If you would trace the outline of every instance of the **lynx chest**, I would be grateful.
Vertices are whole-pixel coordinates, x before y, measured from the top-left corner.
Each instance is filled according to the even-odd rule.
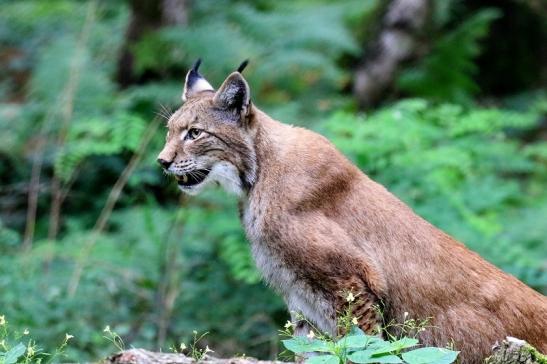
[[[242,220],[247,236],[250,242],[252,255],[256,265],[266,283],[279,293],[284,299],[293,318],[296,312],[303,315],[322,330],[327,332],[334,333],[336,326],[334,305],[325,298],[322,294],[298,277],[297,271],[301,269],[284,260],[281,253],[282,246],[277,239],[272,237],[265,229],[265,215],[251,203],[247,203],[243,207],[241,212]]]

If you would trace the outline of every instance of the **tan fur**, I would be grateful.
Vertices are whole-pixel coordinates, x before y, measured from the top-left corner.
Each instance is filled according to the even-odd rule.
[[[370,332],[380,321],[372,306],[380,303],[386,320],[402,321],[405,311],[410,318],[430,318],[433,326],[420,334],[420,341],[427,346],[444,346],[452,342],[461,353],[461,363],[480,363],[490,352],[493,344],[509,335],[526,340],[543,352],[547,352],[547,299],[513,277],[496,268],[460,243],[420,217],[382,186],[371,180],[342,155],[327,139],[311,131],[277,122],[249,103],[246,112],[231,119],[232,111],[215,104],[217,97],[211,92],[201,93],[188,101],[169,121],[170,138],[159,158],[182,161],[200,157],[197,139],[191,146],[179,141],[177,135],[196,124],[228,141],[223,143],[212,137],[204,139],[220,150],[212,151],[211,163],[226,160],[236,167],[242,180],[241,209],[242,219],[255,259],[267,282],[283,295],[290,309],[299,310],[323,330],[335,331],[335,313],[343,308],[345,302],[340,293],[349,290],[360,293],[362,299],[356,309],[361,327]]]

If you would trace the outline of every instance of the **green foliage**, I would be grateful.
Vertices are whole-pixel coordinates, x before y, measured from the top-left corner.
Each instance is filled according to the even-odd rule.
[[[228,71],[233,71],[237,65],[232,60],[240,60],[250,58],[257,68],[255,73],[262,75],[257,90],[264,84],[274,83],[292,87],[297,85],[291,78],[300,72],[320,73],[330,81],[335,80],[340,74],[338,66],[334,63],[335,57],[331,56],[345,52],[355,53],[359,50],[352,36],[344,26],[343,19],[348,10],[348,5],[291,4],[287,3],[276,6],[276,11],[262,11],[250,5],[238,4],[228,7],[222,12],[218,11],[218,1],[201,1],[195,10],[196,16],[191,26],[185,29],[177,28],[167,28],[152,34],[137,45],[136,50],[138,57],[137,69],[141,71],[148,69],[164,69],[181,62],[192,63],[197,53],[205,60],[216,59],[215,67],[209,70],[207,76],[216,81],[222,80]],[[275,52],[275,49],[283,49],[283,52]],[[156,57],[161,52],[165,57]],[[185,44],[182,50],[180,44]],[[323,24],[329,24],[328,28]]]
[[[308,358],[305,364],[345,364],[349,362],[363,364],[369,363],[374,364],[387,363],[426,364],[449,364],[455,362],[459,352],[442,348],[430,347],[416,348],[419,344],[419,340],[410,336],[403,336],[399,338],[389,335],[390,341],[383,340],[380,335],[368,335],[352,323],[356,318],[351,315],[355,297],[351,293],[347,296],[348,306],[338,319],[338,331],[347,333],[334,337],[320,333],[316,336],[317,330],[309,320],[307,324],[314,328],[307,336],[295,336],[292,330],[295,324],[289,322],[285,325],[285,329],[282,334],[290,338],[281,341],[287,350],[295,354],[315,353],[316,355]],[[408,331],[402,330],[403,335],[408,334],[416,329],[413,323],[419,321],[411,320],[400,323],[400,327],[408,328]],[[306,320],[297,313],[298,320]]]
[[[533,286],[542,289],[547,288],[547,273],[544,268],[545,252],[542,247],[545,240],[537,234],[544,234],[543,223],[547,218],[545,206],[547,195],[543,187],[546,182],[545,160],[542,156],[543,142],[524,144],[516,136],[535,126],[541,115],[535,112],[517,112],[492,108],[476,108],[466,109],[461,106],[449,104],[435,105],[421,99],[403,101],[369,115],[357,116],[347,113],[338,113],[325,123],[326,131],[338,146],[365,171],[409,204],[424,218],[465,242],[468,246],[489,260]]]
[[[106,340],[110,342],[115,347],[118,352],[124,351],[126,349],[123,340],[120,335],[116,332],[111,330],[110,326],[108,324],[103,330],[104,335],[103,336]]]
[[[10,327],[5,315],[0,315],[0,364],[41,364],[52,363],[58,358],[63,356],[70,340],[74,337],[73,335],[65,334],[64,339],[51,353],[45,351],[36,344],[36,342],[32,337],[29,330],[25,329],[20,332]]]
[[[290,351],[299,354],[314,352],[327,353],[313,356],[306,360],[306,364],[316,364],[323,363],[334,364],[351,362],[356,363],[396,363],[419,364],[449,364],[455,362],[458,352],[447,349],[432,347],[427,347],[410,350],[405,350],[418,346],[418,340],[409,338],[403,338],[397,341],[389,342],[381,339],[376,336],[369,336],[361,332],[356,335],[340,337],[337,342],[321,339],[311,339],[304,337],[294,337],[283,341],[284,346]],[[351,341],[351,345],[346,344]]]
[[[136,152],[146,127],[145,121],[137,115],[122,114],[113,117],[109,120],[94,118],[84,121],[80,121],[70,129],[66,140],[55,160],[55,171],[62,179],[67,180],[74,172],[77,166],[87,158],[94,156],[106,156],[120,154],[125,151],[129,151]]]
[[[252,86],[254,100],[278,113],[296,119],[317,115],[318,102],[323,101],[323,110],[335,106],[337,100],[332,99],[333,87],[348,82],[348,73],[343,71],[336,62],[343,54],[357,55],[359,50],[357,43],[345,24],[345,19],[351,16],[355,17],[372,11],[377,1],[372,1],[365,7],[358,1],[319,4],[305,1],[271,3],[267,9],[260,9],[250,4],[236,3],[230,6],[225,4],[223,11],[217,11],[221,6],[218,1],[207,0],[196,3],[190,28],[167,27],[150,34],[133,47],[137,56],[137,70],[142,73],[151,70],[164,74],[174,67],[192,64],[199,55],[203,60],[202,73],[214,85],[218,86],[230,72],[234,71],[238,64],[245,59],[251,60],[246,76]],[[329,100],[323,100],[327,92],[331,95]],[[279,104],[287,104],[282,109]]]
[[[0,219],[0,249],[3,251],[8,251],[17,247],[21,243],[21,238],[18,232],[5,226],[3,222]]]
[[[3,293],[1,306],[7,316],[20,325],[27,323],[35,337],[48,348],[57,344],[54,339],[69,331],[78,337],[66,351],[68,359],[75,361],[101,358],[112,352],[113,348],[104,344],[103,329],[107,324],[130,346],[153,347],[158,331],[163,330],[162,317],[168,320],[165,329],[169,335],[162,346],[166,348],[181,342],[190,342],[193,330],[210,332],[207,342],[215,348],[215,352],[230,355],[234,347],[248,347],[248,351],[267,352],[276,339],[277,322],[270,317],[283,316],[284,306],[280,299],[260,284],[245,284],[248,278],[236,282],[232,276],[232,268],[222,257],[222,244],[217,237],[222,231],[239,230],[234,200],[228,201],[220,191],[210,191],[191,205],[175,208],[164,208],[153,204],[117,211],[112,218],[110,231],[101,235],[86,261],[86,266],[76,296],[68,296],[67,287],[82,252],[80,243],[89,240],[90,232],[83,228],[81,218],[72,218],[68,223],[68,230],[63,238],[52,243],[47,241],[37,242],[28,254],[0,256],[0,289]],[[222,218],[222,207],[233,217],[231,226]],[[246,241],[232,242],[245,247]],[[254,346],[245,344],[254,340]]]
[[[469,103],[473,95],[478,91],[478,86],[472,77],[477,73],[477,68],[473,61],[481,52],[480,41],[486,36],[489,26],[501,14],[495,9],[483,9],[470,17],[460,24],[453,30],[442,35],[435,43],[430,53],[414,68],[407,69],[399,76],[398,85],[401,90],[415,96],[425,97],[435,100]]]
[[[193,359],[197,363],[201,362],[204,358],[209,352],[213,352],[208,345],[204,348],[199,347],[201,341],[207,336],[208,332],[202,334],[198,334],[198,332],[194,330],[193,335],[192,341],[188,347],[183,343],[180,344],[179,348],[174,348],[173,352],[179,352],[187,355]]]
[[[409,352],[403,353],[402,357],[404,361],[410,364],[449,364],[454,362],[458,354],[450,350],[446,350],[435,348],[421,348]]]
[[[20,358],[22,358],[26,350],[26,348],[21,342],[14,347],[10,349],[6,352],[1,355],[0,358],[3,357],[3,363],[8,364],[13,364],[18,362]]]

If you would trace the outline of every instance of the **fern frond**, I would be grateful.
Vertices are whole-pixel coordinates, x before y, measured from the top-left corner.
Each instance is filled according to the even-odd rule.
[[[465,21],[452,31],[442,36],[433,47],[431,53],[422,60],[416,67],[403,71],[397,82],[399,88],[403,91],[415,96],[425,97],[435,100],[464,103],[469,103],[470,97],[480,90],[472,78],[476,72],[476,67],[473,61],[480,53],[480,40],[486,36],[490,24],[501,15],[496,9],[483,9]]]

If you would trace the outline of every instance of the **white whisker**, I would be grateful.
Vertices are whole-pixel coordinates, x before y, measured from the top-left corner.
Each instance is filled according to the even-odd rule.
[[[160,110],[156,111],[155,114],[163,118],[168,121],[173,114],[173,112],[168,108],[162,104],[160,104]]]

